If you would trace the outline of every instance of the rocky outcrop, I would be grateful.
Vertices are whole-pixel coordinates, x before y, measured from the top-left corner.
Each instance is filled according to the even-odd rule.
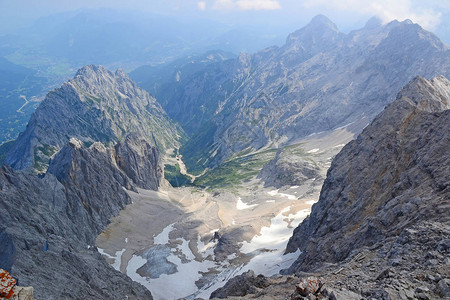
[[[125,139],[129,133],[135,132],[143,139],[150,143],[157,141],[157,145],[162,149],[173,146],[178,145],[179,132],[177,127],[171,122],[156,100],[145,91],[141,89],[120,69],[113,73],[100,66],[88,65],[79,70],[74,78],[65,83],[59,88],[49,92],[44,100],[32,116],[26,129],[18,138],[12,149],[8,153],[5,162],[16,170],[28,169],[32,168],[37,172],[44,173],[48,166],[49,159],[67,143],[71,137],[75,137],[88,145],[94,142],[101,142],[106,145]]]
[[[138,186],[145,189],[157,190],[163,177],[163,172],[161,165],[160,152],[156,145],[156,141],[154,141],[153,146],[147,143],[145,139],[141,138],[135,132],[127,136],[124,141],[121,141],[114,147],[115,151],[115,159],[119,168]]]
[[[202,71],[184,75],[185,80],[171,86],[175,91],[164,100],[179,111],[174,117],[193,134],[193,138],[179,149],[189,169],[203,166],[214,167],[233,155],[249,148],[258,149],[265,146],[287,144],[313,133],[331,130],[356,121],[363,117],[373,119],[386,105],[394,100],[398,91],[417,75],[429,78],[443,74],[450,77],[450,49],[435,36],[407,20],[403,22],[394,21],[385,25],[371,22],[363,28],[346,34],[339,32],[335,25],[324,16],[318,16],[303,28],[291,34],[283,47],[272,47],[251,55],[243,53],[238,58],[212,64]],[[185,116],[180,116],[184,112],[190,112]],[[192,127],[198,129],[192,133]]]
[[[131,203],[131,199],[125,191],[123,187],[130,189],[134,187],[133,182],[121,171],[116,166],[113,160],[113,154],[110,149],[105,148],[102,143],[95,143],[88,148],[85,147],[81,141],[72,138],[67,145],[60,150],[51,161],[47,173],[55,176],[59,182],[63,185],[67,200],[69,201],[66,211],[71,219],[79,224],[83,224],[93,231],[88,236],[96,236],[108,224],[111,217],[117,215],[126,205]],[[88,240],[91,244],[94,241]]]
[[[248,271],[240,275],[236,276],[227,282],[224,287],[218,289],[211,294],[210,299],[218,298],[220,299],[227,298],[230,296],[245,296],[249,294],[254,294],[261,289],[266,288],[269,284],[267,278],[261,275],[256,276],[253,271]]]
[[[0,253],[7,253],[1,263],[12,264],[11,273],[14,277],[19,279],[21,285],[33,286],[35,297],[39,299],[69,299],[73,298],[94,299],[152,299],[150,292],[142,286],[111,267],[93,245],[97,236],[106,226],[110,219],[132,201],[123,188],[135,189],[135,184],[115,163],[115,153],[113,148],[106,148],[102,143],[94,143],[88,149],[80,140],[71,139],[69,143],[60,150],[51,161],[47,172],[43,178],[24,172],[16,172],[5,165],[0,171],[0,238],[7,243],[0,243]]]
[[[265,187],[271,186],[277,188],[288,185],[293,186],[298,186],[303,184],[307,180],[312,179],[316,179],[319,184],[323,179],[321,172],[321,168],[312,160],[306,159],[300,155],[294,155],[290,153],[286,155],[283,150],[279,150],[277,153],[275,158],[265,165],[263,167],[258,176],[264,183]]]
[[[450,218],[447,212],[450,198],[450,158],[448,154],[450,130],[450,82],[443,75],[429,81],[421,77],[415,78],[398,93],[397,100],[392,103],[353,141],[346,145],[333,161],[322,189],[319,201],[313,207],[311,213],[294,232],[287,248],[287,253],[301,249],[301,255],[287,272],[317,271],[324,269],[331,264],[341,263],[351,259],[364,249],[373,251],[378,260],[366,265],[368,270],[381,270],[376,265],[402,266],[394,272],[398,278],[406,278],[402,271],[415,270],[417,276],[432,274],[442,274],[446,264],[445,257],[448,250],[442,250],[449,237]],[[436,260],[428,263],[419,264],[420,259]],[[367,278],[374,275],[365,274]]]

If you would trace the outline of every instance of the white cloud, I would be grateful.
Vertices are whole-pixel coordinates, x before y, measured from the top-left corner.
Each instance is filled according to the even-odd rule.
[[[198,5],[198,9],[202,11],[206,10],[206,2],[204,1],[200,1],[196,4]]]
[[[240,10],[244,11],[253,10],[274,10],[281,9],[281,5],[278,0],[216,0],[214,3],[213,8],[219,10]]]
[[[315,7],[323,7],[345,11],[355,12],[370,15],[375,15],[385,22],[391,21],[395,19],[402,21],[406,19],[409,19],[429,30],[433,29],[440,23],[441,13],[430,8],[424,7],[413,6],[411,0],[360,0],[306,0],[303,5],[308,8]]]

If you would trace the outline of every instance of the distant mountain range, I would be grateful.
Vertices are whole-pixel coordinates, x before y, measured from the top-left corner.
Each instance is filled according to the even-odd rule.
[[[56,14],[41,18],[6,35],[0,35],[0,144],[9,140],[16,139],[19,133],[24,130],[32,112],[37,108],[39,102],[50,89],[57,87],[73,76],[78,69],[87,64],[103,65],[111,69],[123,68],[127,71],[146,64],[154,66],[175,60],[180,57],[202,53],[212,50],[221,49],[230,53],[253,52],[283,40],[276,38],[285,35],[285,30],[266,27],[248,28],[238,28],[217,22],[190,17],[182,18],[129,11],[117,11],[106,9],[84,9],[75,11]]]
[[[135,80],[156,94],[171,118],[178,122],[192,138],[181,149],[188,167],[194,169],[217,166],[232,155],[246,149],[258,149],[262,147],[287,144],[312,133],[330,130],[366,118],[370,120],[395,98],[397,91],[417,74],[429,78],[439,75],[450,76],[450,49],[434,35],[408,20],[403,22],[394,21],[383,26],[375,19],[371,19],[364,28],[345,34],[340,32],[328,18],[319,15],[303,28],[291,34],[282,47],[272,47],[253,54],[241,54],[238,58],[209,63],[205,66],[194,68],[195,62],[188,69],[169,67],[173,69],[172,78],[156,86],[150,86],[142,69],[130,74]]]

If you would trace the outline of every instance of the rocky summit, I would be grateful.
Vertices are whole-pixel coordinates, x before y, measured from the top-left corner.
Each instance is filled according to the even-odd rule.
[[[172,123],[156,100],[145,91],[141,89],[120,69],[114,73],[100,66],[89,65],[79,69],[74,78],[65,83],[61,87],[50,92],[32,116],[25,131],[19,136],[6,158],[5,162],[15,170],[31,169],[39,173],[44,173],[48,166],[49,159],[65,145],[72,136],[89,145],[95,142],[101,142],[107,145],[123,140],[130,132],[134,132],[151,144],[156,144],[161,150],[178,145],[179,129]]]
[[[327,18],[319,15],[303,28],[290,34],[283,46],[267,48],[254,54],[243,53],[237,58],[212,63],[200,70],[192,66],[192,73],[185,69],[179,80],[163,85],[170,93],[159,92],[170,116],[179,122],[193,138],[180,149],[187,166],[192,169],[217,166],[232,155],[249,148],[254,150],[266,146],[277,146],[289,144],[310,134],[334,129],[359,120],[364,117],[372,119],[389,103],[395,100],[396,93],[413,78],[419,75],[428,78],[441,75],[450,76],[450,49],[433,34],[407,20],[403,22],[393,21],[384,25],[373,20],[361,29],[344,34]],[[134,78],[145,83],[145,74],[140,73]]]

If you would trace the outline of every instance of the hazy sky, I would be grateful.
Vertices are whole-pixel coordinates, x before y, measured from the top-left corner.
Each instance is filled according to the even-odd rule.
[[[31,19],[60,12],[84,8],[101,8],[126,9],[153,12],[157,13],[210,19],[237,24],[271,24],[279,26],[288,26],[296,29],[304,25],[315,15],[319,13],[325,14],[335,22],[341,30],[345,31],[360,27],[370,17],[374,15],[387,22],[393,19],[403,20],[408,18],[427,29],[432,31],[442,24],[445,15],[449,16],[450,8],[450,1],[446,0],[125,0],[0,0],[0,18],[4,21],[0,22],[0,32],[4,32]]]

